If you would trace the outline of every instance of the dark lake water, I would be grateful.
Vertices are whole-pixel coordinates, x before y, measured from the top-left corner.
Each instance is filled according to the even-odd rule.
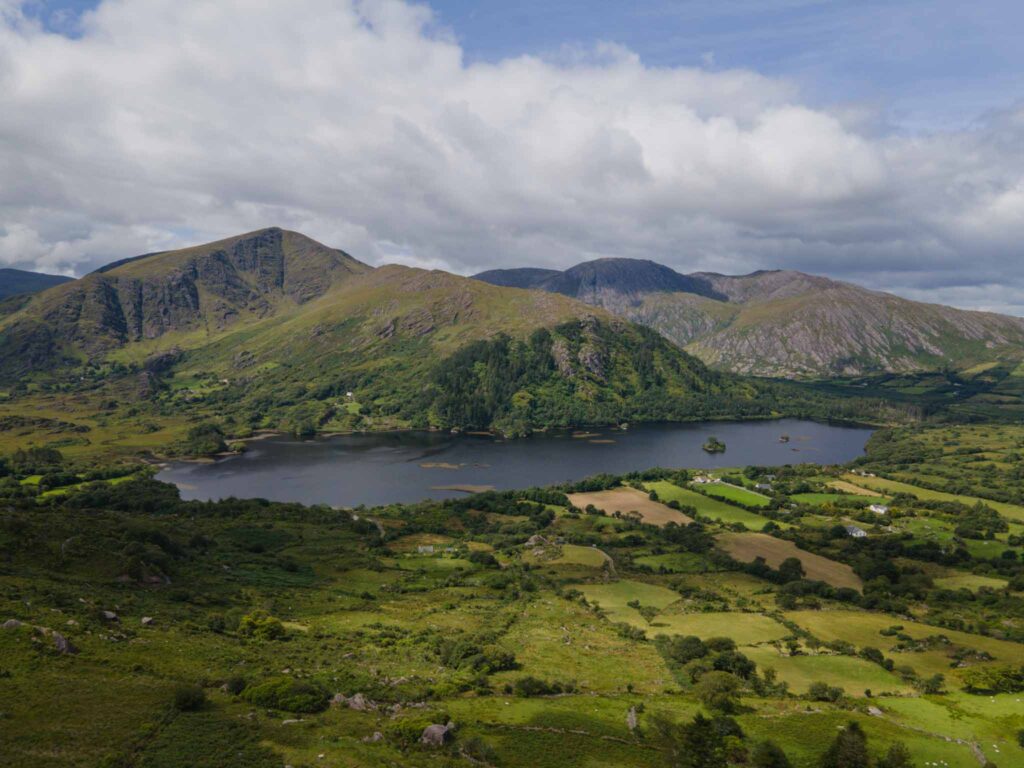
[[[872,430],[795,420],[638,425],[627,430],[593,429],[584,436],[570,432],[540,434],[507,442],[493,437],[427,432],[407,432],[352,435],[308,441],[281,436],[250,442],[247,453],[209,463],[174,463],[156,477],[177,484],[185,499],[255,498],[339,506],[374,505],[463,495],[451,486],[492,486],[498,490],[549,485],[603,472],[623,473],[657,466],[699,468],[796,463],[843,463],[860,456]],[[710,455],[700,447],[712,435],[725,442],[727,452]],[[790,443],[780,443],[780,435],[789,435]]]

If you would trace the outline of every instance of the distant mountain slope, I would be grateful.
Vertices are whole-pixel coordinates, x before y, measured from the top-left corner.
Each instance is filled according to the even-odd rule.
[[[789,377],[859,375],[876,371],[903,372],[930,370],[946,366],[963,367],[1008,356],[1024,356],[1024,319],[917,302],[838,281],[793,271],[762,271],[739,277],[705,273],[683,275],[645,260],[604,259],[579,265],[555,276],[549,275],[530,287],[569,295],[655,329],[715,367],[755,375]],[[504,274],[503,279],[514,282],[515,275]],[[489,279],[486,272],[477,279]]]
[[[548,278],[559,276],[561,272],[556,270],[537,268],[512,268],[510,269],[497,269],[487,271],[474,276],[478,279],[496,286],[530,289],[534,288]]]
[[[1,268],[0,273],[0,300],[15,295],[37,293],[60,284],[72,281],[74,279],[64,276],[52,275],[10,268]]]
[[[338,282],[372,269],[339,250],[328,248],[300,234],[271,228],[187,249],[165,252],[127,260],[33,298],[22,310],[0,321],[0,373],[16,374],[116,349],[130,343],[156,339],[169,334],[211,336],[241,322],[257,320],[320,296]]]
[[[28,400],[22,411],[19,396],[0,406],[0,412],[18,416],[10,424],[38,423],[35,413],[59,407],[62,422],[75,423],[80,408],[108,428],[152,429],[163,417],[211,418],[245,428],[284,428],[300,434],[343,429],[399,427],[498,428],[516,435],[541,426],[773,415],[780,399],[770,387],[712,370],[655,332],[559,293],[511,289],[442,272],[390,266],[374,269],[297,233],[271,228],[196,247],[137,257],[35,297],[0,321],[0,383],[21,388]],[[53,394],[53,400],[35,401],[26,383]]]

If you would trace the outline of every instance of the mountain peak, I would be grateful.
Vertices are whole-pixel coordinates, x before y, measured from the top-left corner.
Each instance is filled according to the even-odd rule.
[[[337,284],[373,269],[342,251],[328,247],[297,232],[271,227],[181,249],[152,253],[117,261],[75,282],[34,298],[24,309],[3,319],[3,331],[11,338],[49,349],[52,358],[57,347],[67,344],[91,353],[114,348],[135,341],[155,339],[172,332],[219,334],[231,326],[276,315],[320,297]]]

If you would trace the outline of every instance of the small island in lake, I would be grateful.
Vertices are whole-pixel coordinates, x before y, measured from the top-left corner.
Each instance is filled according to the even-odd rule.
[[[782,443],[788,443],[790,440],[790,436],[786,434],[784,434],[779,437],[779,442]]]
[[[716,437],[712,436],[703,444],[702,449],[709,453],[722,453],[726,451],[726,444]]]

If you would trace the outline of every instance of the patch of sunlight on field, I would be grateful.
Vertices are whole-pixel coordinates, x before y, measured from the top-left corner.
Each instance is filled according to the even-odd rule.
[[[904,694],[912,692],[913,688],[904,682],[896,675],[871,662],[856,657],[835,655],[804,655],[792,656],[781,654],[774,647],[767,646],[743,650],[761,668],[771,667],[775,669],[780,679],[788,683],[792,692],[800,694],[806,693],[812,683],[823,682],[831,686],[841,687],[848,695],[862,697],[868,689],[875,695],[883,692]]]
[[[704,639],[715,637],[731,637],[738,645],[745,646],[774,641],[791,634],[787,628],[770,617],[755,613],[730,612],[685,613],[663,613],[655,616],[648,631],[648,636],[667,635],[694,635]]]

